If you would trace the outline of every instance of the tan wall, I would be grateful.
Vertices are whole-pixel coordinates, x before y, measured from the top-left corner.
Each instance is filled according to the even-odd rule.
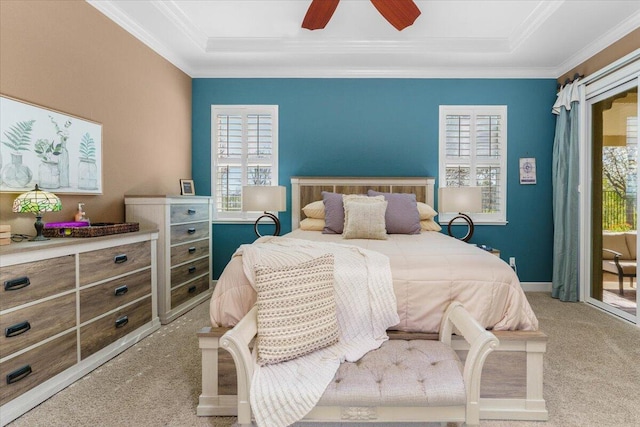
[[[558,78],[558,83],[563,84],[568,77],[572,81],[575,74],[587,76],[603,68],[639,48],[640,48],[640,28],[638,28],[584,62]]]
[[[63,212],[46,214],[44,221],[72,220],[78,202],[84,202],[88,218],[95,222],[115,222],[124,220],[124,194],[179,194],[179,178],[191,178],[191,78],[185,74],[84,1],[26,1],[0,0],[0,93],[101,123],[102,127],[103,195],[61,195]],[[2,193],[0,197],[0,223],[11,223],[13,232],[33,234],[34,217],[10,212],[15,194]]]

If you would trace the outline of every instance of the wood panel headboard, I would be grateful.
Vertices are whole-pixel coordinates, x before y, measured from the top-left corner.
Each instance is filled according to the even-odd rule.
[[[434,203],[434,194],[435,178],[431,177],[291,177],[292,205],[292,230],[298,228],[301,220],[305,218],[302,208],[313,201],[322,200],[322,191],[326,191],[347,194],[366,194],[369,189],[381,192],[400,193],[411,193],[416,194],[417,201],[426,203],[435,208]]]

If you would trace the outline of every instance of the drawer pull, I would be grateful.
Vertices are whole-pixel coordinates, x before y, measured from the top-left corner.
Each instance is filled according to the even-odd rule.
[[[25,322],[18,323],[11,326],[5,329],[5,337],[8,337],[7,338],[16,336],[26,332],[31,329],[31,324],[27,321],[23,321]]]
[[[195,285],[191,286],[188,289],[188,293],[194,293],[196,290],[197,289]]]
[[[196,247],[189,247],[188,249],[188,253],[192,254],[196,252]]]
[[[196,267],[194,266],[192,266],[188,268],[188,273],[191,274],[195,273],[196,269]]]
[[[26,277],[22,277],[5,281],[4,283],[4,287],[5,291],[11,291],[21,289],[25,287],[30,285],[30,280],[29,278],[25,276]]]
[[[196,210],[194,209],[188,209],[187,213],[189,214],[187,215],[194,215],[196,214]]]
[[[128,292],[128,288],[127,285],[124,285],[119,287],[114,290],[115,296],[120,296],[125,294]]]
[[[125,315],[115,320],[115,327],[118,328],[120,328],[124,326],[128,323],[128,316]]]
[[[119,264],[123,263],[129,260],[126,254],[119,254],[121,255],[116,255],[114,258],[114,263]]]
[[[194,234],[196,231],[197,230],[193,227],[192,227],[187,230],[188,234]]]
[[[6,375],[6,381],[7,385],[17,382],[23,379],[32,373],[32,369],[30,365],[26,365]]]

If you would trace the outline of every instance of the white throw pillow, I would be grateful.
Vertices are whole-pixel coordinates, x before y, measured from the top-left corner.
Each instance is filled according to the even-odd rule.
[[[274,267],[255,265],[255,279],[257,291],[257,360],[260,365],[273,364],[290,360],[336,343],[339,337],[334,289],[334,258],[332,254],[326,254],[317,258],[292,266]]]

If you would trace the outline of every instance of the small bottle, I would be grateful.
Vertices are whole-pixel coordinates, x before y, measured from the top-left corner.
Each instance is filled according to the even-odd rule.
[[[75,222],[84,222],[86,221],[85,217],[85,213],[83,210],[84,203],[78,203],[78,209],[76,213],[74,218]]]

